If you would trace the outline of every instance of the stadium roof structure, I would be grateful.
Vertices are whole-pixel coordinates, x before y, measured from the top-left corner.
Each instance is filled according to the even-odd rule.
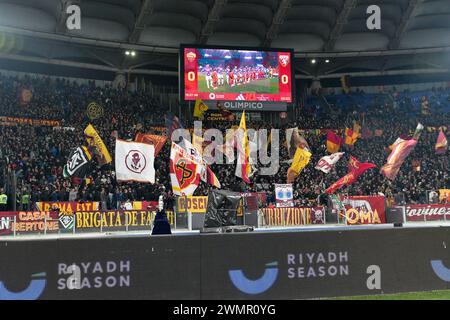
[[[346,72],[365,72],[368,76],[372,72],[404,72],[411,69],[438,72],[448,71],[450,64],[448,57],[450,49],[450,1],[446,0],[81,0],[0,0],[0,59],[68,66],[112,72],[122,71],[139,74],[176,75],[178,67],[178,48],[181,43],[221,45],[293,48],[296,53],[297,73],[302,76],[311,78]],[[65,9],[68,4],[78,4],[81,9],[81,30],[67,30]],[[381,30],[367,30],[367,7],[375,4],[381,8]],[[332,58],[327,66],[311,65],[307,62],[312,58]],[[124,50],[135,50],[139,53],[134,59],[124,56]],[[413,59],[405,59],[405,55],[413,56]]]

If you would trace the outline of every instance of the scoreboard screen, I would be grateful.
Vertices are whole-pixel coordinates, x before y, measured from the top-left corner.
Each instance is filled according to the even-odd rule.
[[[182,46],[180,52],[180,83],[181,97],[186,101],[200,99],[204,100],[239,101],[266,101],[292,103],[293,99],[293,51],[289,49],[268,49],[260,50],[229,47],[206,47]]]

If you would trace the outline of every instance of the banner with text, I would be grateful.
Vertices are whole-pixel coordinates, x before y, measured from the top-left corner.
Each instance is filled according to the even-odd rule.
[[[381,224],[386,223],[385,208],[385,196],[349,196],[347,197],[341,197],[342,202],[346,209],[345,217],[348,225],[367,224]]]
[[[417,221],[425,221],[446,220],[450,220],[450,204],[412,204],[410,205],[406,205],[405,209],[406,211],[406,222]]]
[[[262,209],[264,216],[264,226],[298,226],[314,224],[325,224],[325,212],[324,207],[306,207],[284,208],[266,208]]]

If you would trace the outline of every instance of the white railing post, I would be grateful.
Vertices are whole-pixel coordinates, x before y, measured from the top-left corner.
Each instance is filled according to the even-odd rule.
[[[125,220],[126,228],[126,232],[130,231],[129,230],[128,221],[128,216],[129,215],[125,214]]]
[[[104,232],[103,231],[103,216],[104,212],[102,212],[101,214],[101,218],[100,233]]]
[[[14,222],[13,235],[14,239],[16,236],[17,224],[16,226],[17,218],[16,216],[12,217],[14,218],[13,220]]]
[[[47,218],[45,213],[44,215],[44,235],[48,234],[47,233]]]

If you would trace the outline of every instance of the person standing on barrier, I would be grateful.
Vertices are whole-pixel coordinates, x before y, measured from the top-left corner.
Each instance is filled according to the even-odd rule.
[[[158,211],[157,211],[153,225],[152,235],[156,235],[171,234],[171,228],[164,207],[164,197],[162,194],[159,198]]]
[[[8,197],[4,191],[4,190],[2,187],[0,190],[0,211],[7,211],[7,207]]]

